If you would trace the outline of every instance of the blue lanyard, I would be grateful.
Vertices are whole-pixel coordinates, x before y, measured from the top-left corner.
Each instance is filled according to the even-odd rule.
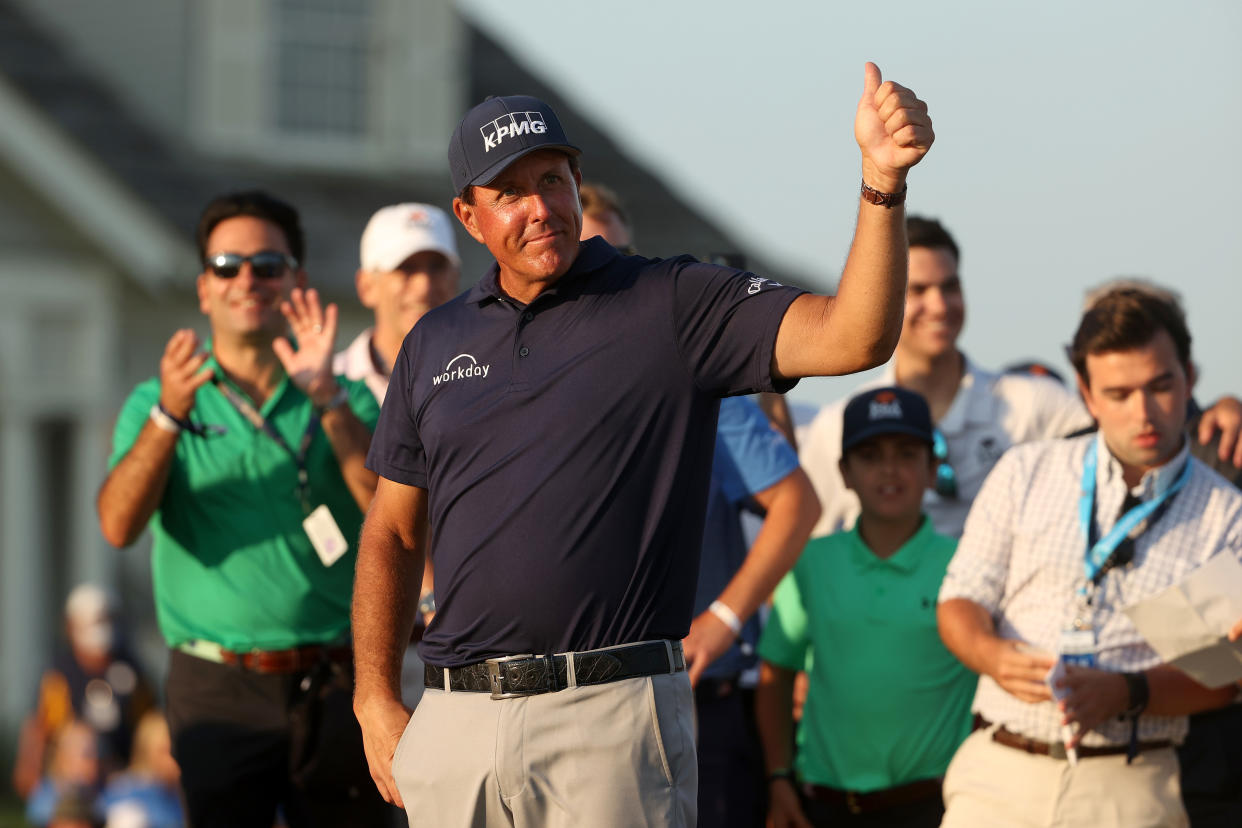
[[[1084,569],[1088,584],[1094,583],[1098,575],[1120,543],[1141,523],[1159,509],[1186,484],[1191,472],[1191,464],[1188,459],[1173,484],[1155,498],[1131,509],[1119,519],[1109,533],[1092,545],[1090,541],[1093,519],[1098,461],[1097,456],[1097,440],[1092,440],[1085,455],[1079,507],[1080,515],[1080,525],[1087,550],[1084,559]],[[1088,589],[1085,585],[1078,593],[1085,594]]]

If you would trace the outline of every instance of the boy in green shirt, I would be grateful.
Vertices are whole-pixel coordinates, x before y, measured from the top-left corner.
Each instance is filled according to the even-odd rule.
[[[923,495],[936,474],[931,419],[926,401],[915,392],[894,387],[871,390],[852,399],[845,409],[841,471],[846,484],[858,495],[862,509],[854,529],[813,540],[776,590],[773,612],[759,644],[762,666],[756,707],[771,783],[770,825],[777,828],[847,823],[861,825],[937,826],[943,813],[939,781],[960,742],[970,733],[975,677],[942,646],[936,627],[936,596],[956,542],[935,532],[921,510]],[[812,663],[796,758],[793,762],[792,684],[797,671]]]

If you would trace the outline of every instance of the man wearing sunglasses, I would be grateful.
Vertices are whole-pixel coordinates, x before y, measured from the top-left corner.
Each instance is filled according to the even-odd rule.
[[[934,448],[937,469],[933,487],[926,495],[924,508],[939,533],[960,538],[970,505],[994,465],[1009,447],[1032,440],[1066,436],[1093,424],[1079,397],[1050,377],[995,373],[977,364],[956,347],[966,319],[966,306],[959,266],[961,254],[954,239],[938,220],[912,216],[908,217],[909,265],[903,329],[892,361],[881,377],[859,389],[898,385],[921,393],[928,401],[936,428]],[[843,401],[825,407],[808,428],[800,447],[800,459],[819,496],[823,512],[813,534],[818,537],[850,527],[858,514],[858,498],[843,483],[839,470]],[[1199,427],[1204,440],[1220,429],[1222,441],[1232,454],[1242,423],[1236,399],[1224,398],[1206,414]]]
[[[788,388],[803,376],[851,372],[885,360],[896,339],[905,276],[904,201],[906,172],[928,152],[933,136],[925,105],[903,86],[882,82],[878,68],[868,63],[855,123],[864,176],[855,238],[836,297],[813,296],[745,272],[680,257],[662,260],[622,256],[599,237],[582,241],[579,154],[548,104],[525,95],[489,99],[468,112],[449,141],[456,217],[497,262],[472,291],[426,314],[408,338],[398,359],[367,464],[381,476],[361,541],[353,611],[358,677],[355,709],[363,726],[372,774],[388,800],[404,803],[413,825],[564,825],[695,825],[697,789],[692,693],[681,644],[691,625],[720,397]],[[409,631],[429,526],[433,539],[439,605],[421,645],[428,687],[413,716],[400,703],[397,675]]]
[[[119,547],[134,543],[150,521],[153,533],[153,579],[159,627],[171,649],[166,706],[191,825],[271,827],[279,808],[289,826],[383,825],[392,815],[369,783],[359,730],[348,709],[352,690],[349,607],[353,578],[354,543],[376,482],[363,463],[379,408],[365,384],[334,376],[331,365],[338,311],[306,287],[303,235],[296,210],[264,192],[250,191],[221,196],[205,207],[196,236],[204,267],[197,280],[198,302],[211,334],[204,344],[190,328],[173,333],[160,360],[159,376],[139,385],[126,401],[117,422],[109,472],[97,500],[104,538]]]

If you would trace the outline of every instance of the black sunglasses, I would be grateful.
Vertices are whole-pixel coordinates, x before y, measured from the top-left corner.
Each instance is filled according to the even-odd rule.
[[[939,496],[947,498],[956,498],[958,494],[958,487],[955,472],[948,460],[948,452],[947,443],[942,433],[937,427],[933,432],[933,455],[937,463],[935,484],[934,489]]]
[[[218,278],[231,279],[238,275],[243,264],[249,263],[255,278],[262,279],[280,278],[288,271],[298,268],[297,261],[290,255],[276,251],[266,250],[247,256],[234,253],[219,253],[209,257],[204,265]]]

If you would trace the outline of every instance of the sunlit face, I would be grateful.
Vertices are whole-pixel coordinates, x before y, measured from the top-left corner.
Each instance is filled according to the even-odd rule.
[[[213,337],[244,338],[258,337],[269,338],[282,334],[288,326],[279,308],[294,286],[304,286],[305,276],[303,271],[286,269],[278,277],[266,278],[256,277],[250,264],[246,262],[234,278],[221,278],[207,268],[198,276],[197,287],[201,310],[210,320]],[[239,216],[223,220],[214,227],[207,240],[206,251],[208,257],[221,253],[234,253],[246,256],[263,251],[275,251],[292,255],[282,231],[273,223],[253,216]]]
[[[585,240],[596,236],[600,236],[611,245],[616,248],[621,249],[628,247],[632,244],[632,237],[629,230],[615,212],[609,210],[600,215],[583,214],[582,221],[581,239]]]
[[[455,198],[454,212],[474,239],[484,244],[500,266],[502,282],[513,278],[523,283],[552,281],[567,272],[577,255],[582,222],[578,190],[581,175],[571,170],[567,156],[559,151],[542,150],[523,157],[508,167],[491,184],[475,186],[473,206]]]
[[[377,325],[394,330],[409,331],[426,312],[448,301],[458,292],[459,269],[449,258],[440,252],[427,250],[413,254],[391,271],[359,271],[357,275],[359,296],[363,305],[375,311]]]
[[[1079,377],[1079,388],[1089,410],[1098,423],[1109,450],[1122,464],[1139,473],[1167,462],[1180,449],[1188,404],[1194,379],[1193,370],[1187,371],[1178,358],[1173,338],[1162,328],[1149,343],[1138,348],[1086,355],[1087,384]]]
[[[858,496],[863,511],[884,520],[897,520],[915,517],[921,513],[924,492],[932,482],[934,462],[929,444],[913,436],[904,434],[889,434],[875,437],[861,443],[847,451],[838,463],[846,486]]]
[[[912,357],[932,359],[953,351],[964,324],[965,308],[956,259],[951,250],[941,247],[912,247],[909,251],[907,291],[903,327],[897,350]]]

